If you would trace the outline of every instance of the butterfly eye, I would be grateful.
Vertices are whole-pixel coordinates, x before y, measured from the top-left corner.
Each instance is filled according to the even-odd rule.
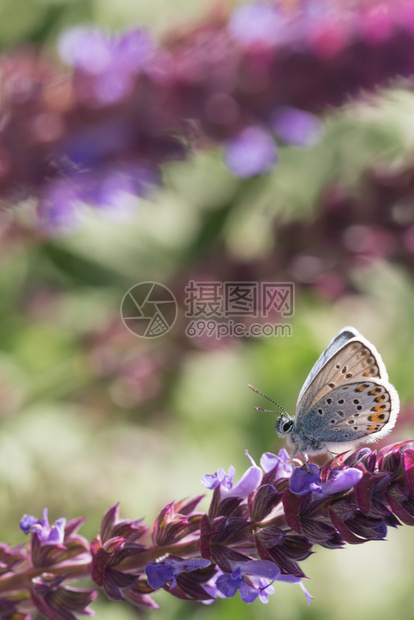
[[[290,421],[285,422],[282,427],[282,432],[284,433],[288,433],[291,429],[293,425],[293,420],[288,420]]]

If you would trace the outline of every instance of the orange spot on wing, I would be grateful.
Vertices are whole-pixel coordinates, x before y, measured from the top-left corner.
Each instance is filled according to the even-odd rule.
[[[371,408],[371,411],[381,412],[385,410],[386,409],[386,405],[382,404],[378,404]]]
[[[367,432],[372,432],[376,430],[376,426],[374,425],[370,425],[372,426],[369,426],[367,430],[369,431]]]
[[[371,422],[378,423],[382,422],[384,418],[384,414],[378,413],[377,414],[373,414],[369,416],[369,419]]]
[[[369,394],[370,395],[376,395],[380,393],[381,392],[381,388],[377,387],[372,389],[368,392]]]

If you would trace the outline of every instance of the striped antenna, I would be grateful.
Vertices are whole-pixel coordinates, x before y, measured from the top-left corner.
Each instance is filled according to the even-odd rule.
[[[275,401],[258,390],[251,385],[249,384],[248,386],[251,390],[265,398],[269,401],[276,405],[281,411],[267,410],[259,407],[255,407],[255,410],[263,412],[267,412],[274,413],[281,415],[286,415],[290,420],[290,417],[286,410],[280,405]]]

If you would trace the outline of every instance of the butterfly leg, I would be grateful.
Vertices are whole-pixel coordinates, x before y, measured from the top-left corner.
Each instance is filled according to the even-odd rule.
[[[326,451],[327,451],[332,458],[339,467],[341,465],[334,454],[325,446]]]
[[[304,460],[305,467],[308,472],[310,471],[309,469],[308,462],[309,464],[309,459],[306,453],[301,450],[299,450],[299,451],[301,455]]]
[[[292,464],[292,469],[295,469],[294,456],[299,452],[303,459],[307,471],[309,471],[308,463],[309,461],[308,457],[304,451],[300,450],[295,444],[295,446],[290,456],[291,466]]]
[[[290,460],[292,468],[293,471],[295,468],[294,458],[295,456],[298,452],[298,447],[295,445],[293,450],[290,455]]]

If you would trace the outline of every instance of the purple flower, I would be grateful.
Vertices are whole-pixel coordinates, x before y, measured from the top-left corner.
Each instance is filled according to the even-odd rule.
[[[292,462],[288,453],[285,449],[282,448],[277,455],[268,452],[263,454],[260,461],[260,465],[266,474],[272,473],[272,482],[275,482],[280,479],[286,478],[290,478],[293,470]]]
[[[333,471],[330,479],[322,484],[321,492],[322,496],[327,497],[350,489],[356,485],[363,476],[363,472],[359,469],[353,468],[349,468],[338,471]]]
[[[274,588],[270,585],[275,581],[284,581],[290,583],[299,584],[305,594],[309,605],[312,597],[303,584],[301,578],[291,575],[281,574],[277,565],[272,562],[264,560],[248,560],[250,561],[234,562],[235,568],[231,574],[223,574],[218,577],[216,581],[216,588],[226,597],[233,597],[238,590],[243,602],[251,603],[258,598],[264,603],[268,603],[268,595],[274,593]]]
[[[220,499],[241,498],[245,498],[259,486],[262,480],[263,474],[262,470],[257,466],[254,463],[243,475],[237,483],[233,486],[235,471],[234,467],[230,466],[228,475],[221,467],[215,474],[208,474],[203,476],[201,481],[204,486],[209,489],[213,489],[220,488]]]
[[[66,63],[93,75],[100,75],[108,71],[112,71],[117,68],[118,72],[127,71],[138,73],[147,63],[153,50],[153,46],[150,35],[145,30],[141,29],[127,32],[117,36],[111,35],[93,25],[82,25],[68,30],[61,35],[58,44],[60,55]]]
[[[238,177],[245,178],[255,175],[269,172],[273,167],[277,160],[277,153],[275,141],[270,134],[263,129],[257,126],[250,126],[243,130],[238,136],[227,141],[224,145],[224,156],[226,164],[231,172]]]
[[[280,106],[273,114],[270,121],[272,127],[278,136],[288,143],[301,146],[312,145],[318,141],[321,131],[321,121],[315,116],[307,112],[293,108],[284,106]]]
[[[30,515],[24,515],[20,524],[21,529],[27,534],[30,532],[32,534],[29,559],[32,566],[38,568],[43,568],[47,567],[50,571],[56,566],[75,558],[79,564],[90,561],[90,546],[87,540],[76,533],[84,519],[75,519],[68,521],[64,518],[58,519],[53,526],[49,526],[47,511],[45,507],[43,514],[43,519],[39,520]]]
[[[36,534],[41,543],[52,543],[58,545],[62,545],[64,540],[66,520],[65,518],[59,518],[51,528],[48,521],[48,511],[46,507],[43,512],[43,520],[38,520],[34,517],[30,515],[24,515],[20,523],[20,527],[25,534],[31,533]]]
[[[297,495],[304,495],[316,489],[321,490],[321,482],[319,472],[319,467],[315,464],[309,463],[307,467],[304,466],[295,468],[289,482],[291,491]]]
[[[59,41],[59,49],[62,59],[69,64],[73,65],[89,79],[89,83],[84,85],[85,94],[92,89],[95,100],[103,105],[111,105],[123,99],[132,92],[135,76],[147,66],[153,52],[154,47],[150,37],[147,32],[141,29],[127,32],[119,36],[113,36],[94,26],[78,26],[62,34]]]
[[[212,490],[220,486],[224,489],[229,490],[232,488],[235,474],[236,470],[232,464],[229,468],[229,472],[230,473],[226,474],[224,469],[220,467],[214,474],[207,474],[202,476],[201,482],[207,489]]]
[[[78,223],[79,217],[86,204],[97,207],[112,217],[122,217],[130,213],[134,202],[133,197],[145,196],[159,180],[159,175],[155,168],[134,163],[113,166],[104,166],[99,172],[89,173],[84,172],[51,182],[46,189],[38,207],[39,213],[46,226],[58,229],[74,229]]]
[[[101,74],[110,67],[112,60],[112,51],[109,37],[99,28],[95,26],[85,26],[78,26],[67,31],[60,37],[58,44],[60,56],[66,63],[74,66],[91,74]]]
[[[281,42],[286,36],[286,29],[287,23],[277,6],[263,2],[237,7],[231,14],[228,25],[229,34],[240,44],[247,46],[258,44],[271,46]]]
[[[322,482],[319,468],[316,464],[308,463],[307,467],[295,468],[290,479],[290,490],[296,495],[301,496],[313,491],[320,495],[320,497],[327,497],[349,489],[356,485],[358,481],[362,478],[363,472],[359,469],[353,468],[349,468],[342,470],[332,471],[330,480]]]
[[[268,589],[272,582],[276,580],[280,574],[279,568],[271,562],[262,560],[250,560],[252,561],[238,562],[236,567],[231,574],[223,574],[218,577],[216,581],[216,588],[226,597],[232,597],[239,591],[240,596],[244,602],[251,603],[259,597],[261,601],[267,603],[268,595],[273,593],[273,589]],[[259,579],[251,579],[250,576],[261,578]],[[246,582],[245,578],[246,574],[249,576]],[[267,583],[263,580],[269,580]]]
[[[171,581],[169,588],[171,590],[177,586],[177,576],[183,573],[187,573],[201,568],[205,568],[211,564],[210,560],[202,559],[193,559],[185,560],[170,558],[169,559],[157,562],[151,562],[146,565],[145,570],[147,576],[148,582],[152,588],[159,589],[169,581]]]
[[[80,201],[80,197],[74,182],[71,178],[66,180],[52,181],[45,189],[38,206],[38,211],[40,218],[48,228],[55,229],[63,229],[70,230],[75,228],[77,223],[81,206]]]

